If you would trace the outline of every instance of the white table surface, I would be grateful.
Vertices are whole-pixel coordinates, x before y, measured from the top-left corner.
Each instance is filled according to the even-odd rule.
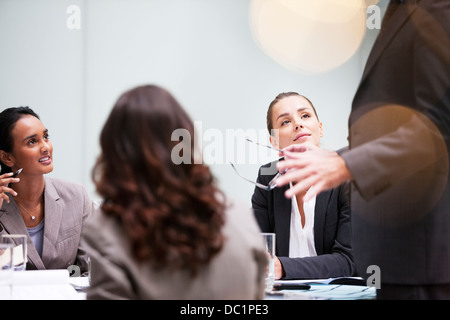
[[[82,289],[89,285],[89,281],[87,277],[69,277],[68,269],[63,269],[59,270],[40,270],[18,271],[13,271],[12,293],[11,300],[86,300],[86,295]],[[8,289],[1,286],[0,290],[4,291]]]

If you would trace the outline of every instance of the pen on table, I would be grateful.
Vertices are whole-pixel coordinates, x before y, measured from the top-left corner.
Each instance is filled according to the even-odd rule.
[[[304,283],[293,284],[277,283],[278,284],[274,284],[273,290],[275,291],[286,290],[308,290],[312,287],[308,284]]]
[[[21,168],[15,172],[12,176],[12,178],[14,178],[19,174],[20,174],[23,169],[24,168]]]

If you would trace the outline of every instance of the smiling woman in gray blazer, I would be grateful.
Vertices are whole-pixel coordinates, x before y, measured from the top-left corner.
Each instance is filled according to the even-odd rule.
[[[87,256],[80,244],[82,226],[93,210],[93,204],[82,185],[44,176],[53,170],[53,149],[48,130],[43,124],[36,113],[28,107],[15,107],[6,109],[0,113],[0,163],[1,167],[0,184],[0,234],[24,234],[28,236],[27,249],[28,255],[26,269],[65,269],[72,265],[77,265],[82,273],[86,273],[88,269]],[[13,179],[12,174],[22,168],[19,175]]]

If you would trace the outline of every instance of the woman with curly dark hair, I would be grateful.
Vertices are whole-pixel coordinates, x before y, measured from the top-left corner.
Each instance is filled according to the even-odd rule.
[[[98,193],[104,200],[83,233],[91,258],[91,284],[87,294],[87,299],[260,299],[264,297],[264,284],[266,257],[258,227],[252,213],[248,207],[227,203],[224,195],[216,186],[214,177],[207,166],[194,159],[194,125],[190,118],[173,96],[166,89],[153,85],[146,85],[131,89],[121,95],[112,110],[102,130],[100,138],[101,153],[92,171],[92,176]],[[177,140],[175,132],[188,133],[189,139]]]

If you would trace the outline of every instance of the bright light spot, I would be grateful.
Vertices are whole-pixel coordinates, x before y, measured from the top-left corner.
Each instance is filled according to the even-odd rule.
[[[318,1],[304,0],[252,0],[250,4],[249,17],[251,31],[256,42],[265,53],[282,66],[293,71],[310,74],[321,73],[331,70],[345,63],[358,49],[364,36],[366,28],[366,2],[361,0],[322,0]]]

